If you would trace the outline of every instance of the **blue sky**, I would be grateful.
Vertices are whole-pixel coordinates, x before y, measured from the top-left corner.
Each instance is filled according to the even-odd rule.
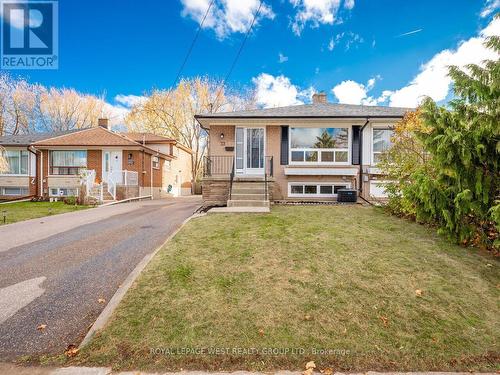
[[[332,101],[387,105],[408,104],[422,92],[437,90],[436,99],[441,101],[444,89],[426,88],[446,62],[468,62],[467,54],[484,55],[478,42],[459,52],[456,48],[465,42],[483,37],[482,30],[488,29],[490,34],[498,32],[498,22],[491,19],[499,5],[500,0],[425,0],[413,1],[391,0],[265,0],[253,32],[228,83],[237,86],[257,87],[259,105],[268,106],[307,102],[311,91],[325,90]],[[201,16],[210,0],[177,0],[159,1],[149,0],[81,1],[59,0],[59,69],[54,71],[15,71],[33,81],[47,86],[70,87],[86,93],[105,94],[108,101],[116,105],[116,95],[142,95],[153,88],[169,88],[196,31]],[[242,31],[246,29],[258,5],[258,0],[216,0],[183,74],[184,78],[199,75],[224,77],[244,35]],[[428,77],[422,77],[424,87],[408,87],[437,55],[437,60]],[[406,88],[404,93],[397,91]]]

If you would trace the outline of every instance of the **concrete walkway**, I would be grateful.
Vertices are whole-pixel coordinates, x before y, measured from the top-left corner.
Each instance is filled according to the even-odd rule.
[[[271,375],[302,375],[302,371],[281,371],[265,373],[257,372],[240,371],[232,372],[215,372],[193,371],[153,373],[142,372],[138,371],[120,372],[113,372],[110,368],[102,367],[72,367],[53,369],[55,368],[31,367],[21,367],[9,364],[4,364],[0,363],[0,373],[4,375],[82,375]],[[477,375],[498,375],[494,373],[456,372],[373,372],[349,373],[349,375]],[[332,375],[346,375],[346,373],[336,372]],[[319,371],[312,373],[315,375],[321,375]]]

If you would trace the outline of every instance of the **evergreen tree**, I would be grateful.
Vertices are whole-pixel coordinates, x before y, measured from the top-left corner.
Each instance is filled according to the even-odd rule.
[[[428,155],[428,159],[420,163],[413,163],[411,157],[401,158],[401,146],[388,153],[384,168],[390,177],[396,180],[390,187],[390,198],[401,213],[413,215],[418,221],[436,224],[440,232],[446,234],[452,239],[464,245],[471,244],[499,251],[500,211],[500,62],[498,58],[494,61],[486,61],[480,66],[471,64],[464,70],[451,66],[449,73],[454,82],[454,91],[456,98],[450,102],[448,108],[440,107],[430,98],[425,99],[419,110],[421,124],[411,131],[423,152],[417,158]],[[494,36],[487,39],[485,45],[500,55],[500,36]],[[406,161],[406,168],[390,167],[399,161]]]
[[[331,137],[327,131],[328,130],[324,130],[321,135],[320,137],[316,137],[317,141],[314,146],[316,148],[335,148],[336,141],[335,140],[332,136]]]

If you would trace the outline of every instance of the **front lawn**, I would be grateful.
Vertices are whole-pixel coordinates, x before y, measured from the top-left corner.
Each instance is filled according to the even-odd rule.
[[[28,201],[24,202],[20,202],[4,204],[0,204],[0,225],[13,223],[20,221],[52,215],[89,208],[89,206],[73,205],[69,205],[62,202],[35,202]],[[4,224],[4,215],[6,219]]]
[[[500,274],[498,261],[473,249],[467,249],[452,245],[437,237],[431,229],[387,215],[380,209],[355,206],[319,206],[295,207],[277,206],[268,214],[212,214],[193,220],[155,257],[119,306],[107,328],[69,363],[84,365],[111,365],[116,369],[155,369],[242,370],[302,369],[307,361],[314,360],[320,370],[330,366],[335,370],[498,370],[500,327]]]

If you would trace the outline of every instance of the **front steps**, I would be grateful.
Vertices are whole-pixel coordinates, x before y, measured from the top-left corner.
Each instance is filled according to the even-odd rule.
[[[269,209],[270,203],[268,199],[266,199],[266,190],[264,178],[260,177],[252,178],[251,179],[247,178],[236,177],[232,185],[231,198],[227,203],[227,208],[239,208],[243,209],[252,207],[253,208],[257,207]]]

